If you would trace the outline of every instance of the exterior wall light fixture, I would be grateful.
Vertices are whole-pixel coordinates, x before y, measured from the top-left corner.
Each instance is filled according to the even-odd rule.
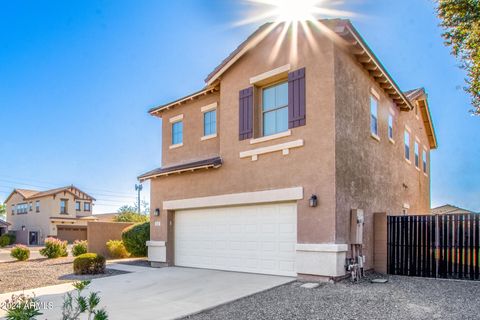
[[[312,207],[316,207],[318,202],[318,199],[316,195],[312,194],[312,195],[309,199],[309,206]]]
[[[156,216],[160,216],[160,209],[158,208],[157,207],[154,211],[154,215]]]

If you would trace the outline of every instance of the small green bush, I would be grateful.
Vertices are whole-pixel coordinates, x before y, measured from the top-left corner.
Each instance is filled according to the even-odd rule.
[[[16,245],[15,247],[11,249],[11,254],[10,252],[11,257],[15,258],[20,261],[24,261],[30,258],[30,252],[29,248],[23,245]]]
[[[55,238],[47,238],[45,241],[45,246],[44,248],[40,250],[40,254],[50,259],[51,258],[65,257],[68,256],[67,245],[67,241],[63,241]]]
[[[15,233],[8,233],[5,235],[10,238],[10,242],[9,244],[11,245],[15,243],[16,241],[16,237]]]
[[[147,255],[147,248],[146,243],[150,238],[150,225],[149,221],[144,223],[141,223],[130,226],[124,229],[122,233],[122,238],[124,245],[128,252],[133,256],[142,257]]]
[[[11,244],[10,241],[10,237],[6,234],[2,234],[4,235],[0,236],[0,247],[4,247],[10,244]]]
[[[129,257],[129,253],[126,249],[122,240],[109,240],[106,244],[107,249],[111,258],[120,259]]]
[[[88,245],[87,240],[75,240],[72,247],[72,255],[75,257],[85,253],[87,253],[87,249]]]
[[[86,253],[81,255],[80,255],[74,259],[73,266],[75,274],[97,274],[105,272],[105,263],[106,261],[104,257],[95,253]]]

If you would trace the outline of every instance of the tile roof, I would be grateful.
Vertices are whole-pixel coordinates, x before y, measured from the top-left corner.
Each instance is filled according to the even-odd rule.
[[[6,198],[5,203],[7,202],[14,193],[19,193],[24,199],[25,200],[29,200],[47,196],[56,194],[63,191],[68,192],[76,196],[75,192],[74,194],[74,190],[75,190],[83,194],[88,198],[94,201],[96,200],[96,199],[84,192],[72,185],[64,187],[63,187],[42,191],[33,190],[29,189],[14,189],[10,195]]]
[[[166,175],[173,173],[181,173],[187,171],[191,171],[200,169],[205,168],[217,168],[221,166],[223,162],[221,157],[215,157],[213,158],[203,159],[186,163],[178,164],[166,167],[161,167],[148,172],[139,176],[138,178],[140,181],[145,180],[156,177]]]

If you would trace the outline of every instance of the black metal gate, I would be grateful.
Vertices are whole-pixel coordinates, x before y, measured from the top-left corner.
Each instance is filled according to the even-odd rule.
[[[389,274],[429,277],[480,280],[479,270],[480,230],[480,214],[451,215],[424,215],[388,216],[388,248],[387,269]]]

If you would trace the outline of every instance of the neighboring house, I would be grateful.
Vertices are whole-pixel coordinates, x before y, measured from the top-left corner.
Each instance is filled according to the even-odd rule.
[[[438,214],[438,215],[445,214],[468,214],[475,213],[475,212],[465,209],[448,204],[441,206],[431,209],[431,213],[435,215]]]
[[[12,193],[8,196],[5,202],[7,209],[7,221],[11,224],[10,230],[15,231],[17,236],[17,242],[31,245],[42,244],[47,237],[54,237],[71,242],[75,240],[83,240],[87,238],[87,222],[90,220],[96,220],[92,215],[92,207],[95,199],[72,185],[66,187],[43,191],[20,189],[14,189]]]
[[[299,30],[297,55],[293,56],[288,35],[283,42],[278,40],[282,33],[283,25],[267,24],[261,27],[224,60],[206,79],[206,86],[203,90],[150,110],[151,115],[162,119],[162,167],[141,175],[139,181],[151,181],[151,239],[148,243],[151,265],[163,264],[295,276],[308,275],[331,278],[345,275],[346,258],[351,256],[354,248],[366,255],[366,269],[373,265],[373,213],[428,213],[430,209],[430,150],[437,146],[426,94],[422,88],[403,93],[348,20],[320,21],[330,29],[329,33],[313,28],[306,34]]]
[[[8,231],[10,224],[5,221],[1,219],[0,220],[0,236],[8,232]]]

